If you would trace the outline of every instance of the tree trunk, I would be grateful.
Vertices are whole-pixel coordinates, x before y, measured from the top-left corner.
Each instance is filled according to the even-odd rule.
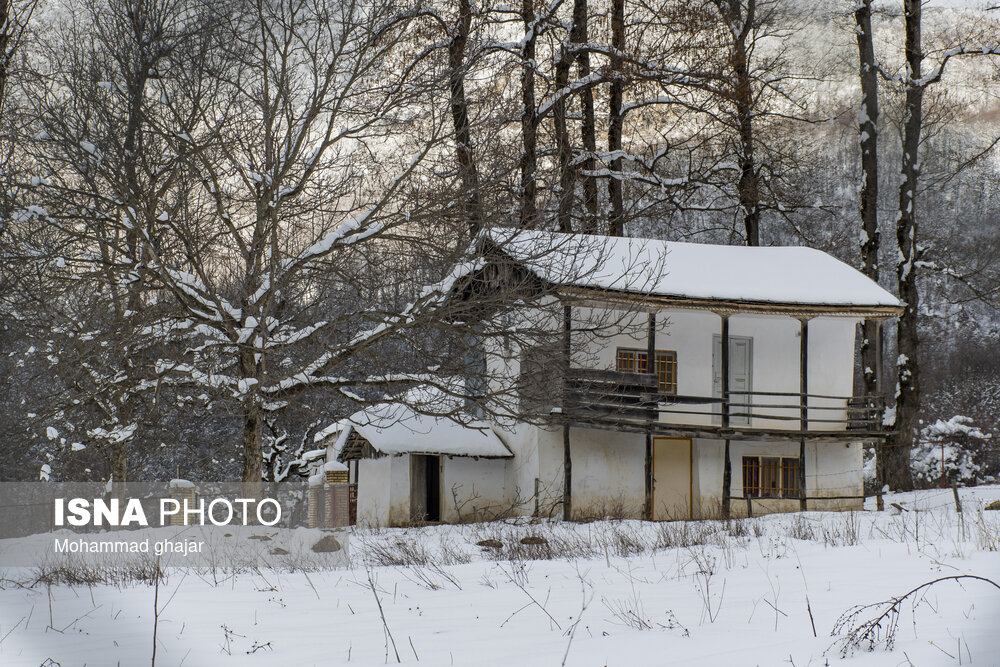
[[[144,350],[137,340],[136,317],[144,310],[143,293],[144,269],[149,260],[139,226],[144,228],[146,239],[156,239],[156,230],[142,196],[143,186],[140,181],[138,160],[144,151],[143,104],[151,66],[140,50],[136,60],[127,64],[134,68],[127,92],[127,119],[122,147],[124,160],[125,198],[126,210],[131,211],[131,224],[126,235],[128,257],[138,279],[128,281],[124,296],[125,304],[115,303],[119,341],[123,344],[122,357],[133,387],[141,378]],[[112,443],[112,468],[114,496],[123,500],[127,475],[127,451],[132,438]],[[133,394],[126,394],[120,406],[118,417],[120,421],[132,419],[137,397]],[[144,22],[140,19],[132,24],[134,32],[127,37],[142,45],[150,36],[142,28]]]
[[[242,482],[247,483],[260,483],[263,479],[263,438],[264,416],[259,403],[256,391],[259,384],[252,386],[243,398],[242,405],[244,423],[243,446],[243,463]],[[240,377],[244,379],[258,379],[258,367],[252,350],[245,350],[240,352]]]
[[[580,96],[583,116],[581,128],[583,149],[585,154],[580,163],[584,175],[582,179],[584,212],[582,230],[587,233],[597,232],[598,220],[598,196],[597,179],[594,173],[596,148],[596,127],[593,92],[591,85],[584,85],[580,91]],[[571,33],[571,41],[576,48],[575,56],[579,79],[586,79],[591,73],[588,46],[588,22],[589,14],[587,0],[574,0],[573,25]]]
[[[468,104],[464,85],[465,65],[465,50],[471,27],[471,11],[470,0],[459,0],[459,14],[456,28],[448,47],[449,61],[449,82],[451,98],[450,104],[455,136],[457,159],[463,192],[461,194],[466,219],[471,234],[475,234],[482,226],[483,220],[478,171],[474,160],[468,111]]]
[[[112,483],[112,497],[120,500],[124,500],[126,496],[127,468],[127,457],[128,447],[127,442],[123,441],[111,443],[111,462],[110,460]]]
[[[243,472],[242,477],[242,482],[260,482],[263,478],[263,449],[262,445],[263,417],[255,399],[252,395],[246,399],[243,406],[244,428]]]
[[[896,234],[898,247],[897,276],[899,298],[905,303],[905,309],[899,320],[897,330],[897,344],[898,350],[895,425],[896,434],[892,439],[885,458],[886,483],[897,490],[913,486],[908,458],[918,427],[918,416],[920,404],[919,359],[917,321],[919,306],[919,295],[916,279],[917,241],[916,198],[919,176],[919,148],[922,125],[922,100],[924,87],[915,82],[921,77],[921,0],[904,0],[905,26],[905,49],[909,81],[906,87],[903,127],[902,159]]]
[[[521,119],[522,141],[522,150],[520,162],[520,226],[529,229],[535,228],[537,211],[537,187],[536,183],[537,161],[537,122],[535,92],[535,64],[537,29],[533,4],[533,0],[522,0],[521,15],[525,30],[524,46],[522,54],[522,114]]]
[[[624,213],[622,167],[623,162],[620,154],[622,147],[623,120],[622,111],[623,83],[624,75],[622,71],[620,53],[624,48],[624,0],[612,0],[611,15],[612,45],[611,70],[612,80],[609,93],[608,151],[611,156],[610,167],[611,174],[608,183],[610,210],[608,232],[609,236],[624,236]]]
[[[567,122],[567,112],[569,96],[564,93],[568,86],[570,63],[570,52],[565,46],[561,49],[560,58],[556,67],[555,87],[558,98],[553,105],[553,116],[560,176],[557,211],[557,221],[559,231],[568,233],[572,232],[572,213],[575,183],[575,175],[572,160],[572,150]]]
[[[878,221],[878,117],[879,113],[877,73],[874,54],[871,18],[871,0],[860,0],[854,14],[859,60],[859,77],[862,96],[859,118],[859,139],[861,158],[861,172],[860,207],[861,231],[859,238],[862,272],[877,284],[880,276],[879,256],[880,248],[880,231]],[[862,371],[862,391],[865,396],[876,395],[882,391],[880,379],[882,371],[883,341],[880,322],[869,319],[863,322],[860,351]],[[876,449],[876,482],[880,490],[885,485],[886,447],[879,445]]]
[[[0,59],[0,117],[0,121],[5,121],[3,125],[3,132],[7,134],[10,120],[7,116],[8,112],[6,101],[10,66],[10,62],[13,56],[13,27],[10,17],[10,0],[0,0]],[[0,241],[3,240],[14,205],[14,200],[12,194],[13,188],[11,182],[11,165],[14,147],[13,142],[3,142],[0,146],[0,163],[4,176],[0,186]],[[0,290],[6,289],[6,283],[0,282]]]
[[[10,11],[10,0],[0,0],[0,113],[6,112],[5,105],[10,61],[13,55],[11,42],[14,32],[14,27],[11,22]]]
[[[878,200],[877,126],[878,114],[878,85],[874,54],[871,21],[871,0],[860,0],[855,12],[856,36],[859,54],[859,74],[862,96],[859,124],[862,175],[860,197],[860,214],[862,230],[860,236],[861,268],[863,273],[875,282],[879,281],[879,259],[880,237],[877,212]],[[864,395],[876,394],[879,355],[876,347],[880,344],[877,323],[873,321],[864,321],[861,349],[861,358]]]
[[[753,90],[750,72],[747,44],[755,18],[756,0],[748,0],[745,7],[740,3],[729,3],[725,18],[730,28],[733,41],[730,57],[730,66],[733,79],[732,102],[735,106],[738,138],[738,161],[740,176],[737,189],[740,213],[743,223],[747,246],[756,246],[760,244],[759,227],[761,210],[760,201],[760,173],[756,164],[754,126],[753,120],[754,110]]]

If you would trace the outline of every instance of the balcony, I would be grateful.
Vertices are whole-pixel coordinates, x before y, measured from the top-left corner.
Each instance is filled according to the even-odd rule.
[[[720,438],[751,440],[798,440],[802,438],[847,441],[882,439],[889,434],[881,425],[885,403],[883,395],[837,396],[765,391],[731,392],[725,397],[713,396],[670,395],[657,392],[655,377],[647,374],[586,369],[570,369],[561,391],[558,386],[562,377],[550,377],[529,405],[546,422],[624,431],[643,432],[666,436]]]

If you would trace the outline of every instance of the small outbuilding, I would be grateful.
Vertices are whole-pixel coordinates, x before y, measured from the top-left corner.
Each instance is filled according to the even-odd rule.
[[[327,429],[328,460],[349,464],[351,480],[357,484],[357,519],[360,523],[378,525],[401,525],[424,522],[461,522],[493,517],[503,510],[506,462],[514,455],[488,422],[477,420],[459,423],[452,419],[419,414],[402,404],[382,403],[361,411]]]

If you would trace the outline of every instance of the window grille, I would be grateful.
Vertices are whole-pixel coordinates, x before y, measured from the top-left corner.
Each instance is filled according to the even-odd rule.
[[[790,457],[771,457],[743,456],[743,488],[745,497],[772,498],[798,498],[800,494],[799,473],[800,462],[798,458]]]
[[[661,351],[655,352],[655,368],[659,393],[675,395],[677,391],[677,356],[675,351]],[[623,348],[618,348],[616,358],[616,367],[618,371],[630,373],[648,373],[648,352],[639,350]]]

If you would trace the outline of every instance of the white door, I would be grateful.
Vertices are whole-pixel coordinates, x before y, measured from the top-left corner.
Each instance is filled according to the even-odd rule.
[[[731,336],[729,356],[729,387],[731,403],[737,404],[730,406],[730,425],[750,425],[750,409],[748,405],[738,405],[752,403],[752,337]],[[721,368],[721,336],[716,334],[713,338],[713,395],[720,398],[722,391]]]

